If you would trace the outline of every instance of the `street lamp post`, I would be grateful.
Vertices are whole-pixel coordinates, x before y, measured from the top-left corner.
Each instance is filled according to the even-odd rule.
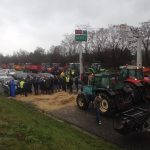
[[[138,39],[137,44],[137,67],[141,67],[142,65],[142,56],[141,43],[141,38],[139,36],[138,38],[137,41]]]
[[[142,67],[142,51],[141,47],[142,43],[140,35],[140,31],[139,28],[134,28],[136,29],[132,28],[131,29],[133,36],[134,37],[137,39],[137,61],[136,59],[137,65],[136,63],[137,67]]]

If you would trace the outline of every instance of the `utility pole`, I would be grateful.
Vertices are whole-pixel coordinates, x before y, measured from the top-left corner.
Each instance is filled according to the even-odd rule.
[[[142,67],[142,56],[141,43],[141,38],[139,36],[138,38],[137,41],[138,39],[137,44],[137,67]]]
[[[134,38],[135,37],[137,40],[137,58],[136,63],[137,67],[142,67],[142,51],[141,47],[142,43],[141,41],[140,32],[139,28],[131,28],[131,30]]]
[[[83,72],[83,62],[82,49],[82,42],[80,43],[79,52],[79,56],[80,70],[80,80],[82,78]]]

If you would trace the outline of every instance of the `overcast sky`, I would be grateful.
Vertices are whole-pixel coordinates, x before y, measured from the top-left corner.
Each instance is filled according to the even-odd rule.
[[[77,25],[81,25],[88,24],[94,28],[106,27],[110,24],[117,24],[126,23],[130,25],[139,25],[140,22],[146,21],[150,19],[150,0],[0,0],[0,53],[5,54],[13,54],[13,52],[22,49],[29,51],[34,51],[37,47],[41,47],[47,50],[49,49],[51,45],[59,45],[64,38],[64,34],[69,33],[73,33]]]

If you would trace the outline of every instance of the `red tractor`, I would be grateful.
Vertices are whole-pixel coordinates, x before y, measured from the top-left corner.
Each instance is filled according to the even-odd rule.
[[[133,102],[136,103],[142,100],[146,100],[144,99],[149,98],[150,94],[150,79],[146,77],[144,77],[143,68],[144,67],[130,66],[121,66],[123,67],[119,67],[121,68],[120,75],[120,79],[124,81],[133,91]]]
[[[122,68],[121,66],[120,77],[125,83],[127,85],[132,89],[133,101],[134,105],[129,109],[123,112],[117,114],[114,118],[114,128],[118,133],[123,134],[128,134],[132,132],[144,132],[150,129],[150,101],[148,101],[150,97],[150,78],[146,77],[144,77],[144,74],[143,67],[131,66],[123,66]]]

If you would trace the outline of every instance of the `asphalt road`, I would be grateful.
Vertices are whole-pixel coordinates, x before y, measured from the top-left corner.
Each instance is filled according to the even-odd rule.
[[[102,117],[102,123],[101,125],[97,125],[95,120],[96,120],[95,114],[92,108],[91,108],[87,111],[83,111],[78,109],[76,105],[67,106],[69,105],[66,106],[58,110],[53,111],[49,112],[49,113],[58,118],[65,121],[70,123],[86,131],[95,135],[103,138],[108,141],[109,141],[118,145],[123,149],[128,150],[149,150],[150,148],[150,132],[142,133],[138,134],[136,133],[125,136],[121,135],[114,130],[113,127],[113,119],[111,118]]]

